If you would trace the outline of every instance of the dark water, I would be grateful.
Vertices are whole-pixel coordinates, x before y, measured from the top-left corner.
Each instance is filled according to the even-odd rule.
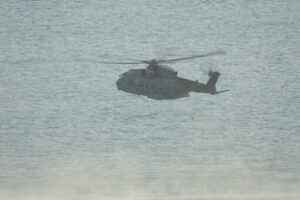
[[[0,6],[0,199],[63,199],[231,199],[300,199],[300,124],[299,82],[300,50],[300,4],[298,0],[280,1],[236,1],[232,0],[202,1],[195,0],[183,1],[108,0],[72,1],[15,1],[1,0]],[[174,100],[158,101],[118,91],[115,84],[119,74],[133,68],[141,68],[145,66],[109,65],[98,63],[104,59],[118,60],[122,57],[141,59],[182,57],[223,48],[228,54],[170,65],[179,72],[179,76],[206,82],[209,69],[219,70],[222,74],[217,85],[218,89],[232,89],[220,95],[209,95],[192,93],[190,97]]]

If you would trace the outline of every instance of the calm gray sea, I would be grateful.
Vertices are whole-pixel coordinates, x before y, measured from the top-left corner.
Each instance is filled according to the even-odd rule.
[[[153,0],[52,0],[1,0],[0,5],[0,199],[13,200],[164,200],[178,199],[192,200],[221,200],[243,199],[251,200],[300,200],[300,43],[300,2],[296,0]],[[116,65],[100,64],[103,60],[119,61],[125,57],[137,59],[173,58],[205,53],[221,48],[226,51],[226,55],[170,64],[177,72],[179,76],[203,82],[207,81],[207,73],[211,68],[222,73],[216,87],[220,90],[230,88],[230,92],[214,95],[193,93],[187,98],[158,101],[116,90],[115,82],[120,74],[128,70],[145,66]]]

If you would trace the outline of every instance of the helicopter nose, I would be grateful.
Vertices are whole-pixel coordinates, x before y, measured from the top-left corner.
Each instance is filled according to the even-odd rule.
[[[121,78],[119,79],[118,79],[116,83],[118,90],[120,90],[121,85],[122,87],[123,79],[125,78]]]

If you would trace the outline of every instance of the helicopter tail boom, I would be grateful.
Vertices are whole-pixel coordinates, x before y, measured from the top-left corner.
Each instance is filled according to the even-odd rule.
[[[190,89],[190,91],[201,93],[208,93],[214,95],[212,94],[217,94],[225,92],[230,90],[226,90],[218,91],[216,89],[216,84],[221,73],[217,72],[210,71],[208,75],[209,75],[209,79],[206,84],[200,83],[197,81],[193,81],[186,79],[182,78],[178,78],[183,84],[188,86]]]
[[[209,93],[213,94],[217,94],[216,88],[215,84],[216,86],[216,82],[217,82],[220,75],[220,73],[218,72],[214,72],[210,71],[208,75],[209,75],[210,78],[209,79],[206,85],[209,92]]]

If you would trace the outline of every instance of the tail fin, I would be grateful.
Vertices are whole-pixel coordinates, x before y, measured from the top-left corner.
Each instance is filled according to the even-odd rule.
[[[207,85],[208,88],[211,94],[217,94],[216,87],[215,85],[220,75],[220,73],[218,72],[214,72],[210,71],[208,75],[209,75],[210,78],[209,79],[206,85]]]

